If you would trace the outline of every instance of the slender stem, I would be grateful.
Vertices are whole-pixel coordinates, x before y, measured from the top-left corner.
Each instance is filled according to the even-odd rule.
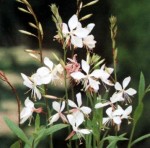
[[[137,124],[133,123],[133,127],[130,135],[128,146],[127,148],[131,148],[131,144],[133,136],[135,129],[135,125]]]
[[[20,128],[20,100],[17,93],[16,89],[13,87],[9,81],[7,81],[7,84],[11,87],[12,91],[14,94],[17,102],[18,112],[18,125]]]

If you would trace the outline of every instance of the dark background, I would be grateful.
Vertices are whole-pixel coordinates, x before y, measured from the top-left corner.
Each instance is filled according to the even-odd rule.
[[[87,25],[89,23],[94,22],[96,25],[92,33],[94,35],[97,42],[96,47],[94,51],[99,54],[106,59],[108,65],[112,65],[112,55],[110,34],[109,25],[109,17],[114,14],[118,20],[118,24],[117,47],[119,52],[118,57],[118,79],[121,80],[125,77],[130,75],[132,78],[131,86],[138,90],[138,84],[140,72],[143,71],[146,80],[147,86],[150,81],[150,69],[149,71],[150,55],[149,41],[150,35],[150,4],[149,0],[128,0],[124,1],[116,0],[111,1],[109,0],[100,0],[100,2],[95,5],[85,9],[81,12],[81,16],[88,13],[93,13],[92,17],[86,21],[83,22],[83,25]],[[27,14],[21,12],[16,8],[21,5],[13,0],[0,0],[0,65],[0,69],[6,72],[21,73],[22,71],[26,71],[31,75],[34,66],[36,68],[36,64],[31,62],[25,65],[20,65],[16,60],[15,56],[18,56],[18,50],[17,50],[20,46],[24,46],[35,49],[37,48],[37,41],[33,38],[22,34],[18,32],[19,28],[33,32],[32,28],[28,26],[28,22],[32,21],[32,17]],[[76,0],[31,0],[29,1],[32,6],[37,16],[43,27],[44,33],[43,48],[48,51],[54,49],[61,53],[61,47],[58,43],[53,41],[53,37],[56,33],[55,25],[52,21],[51,17],[51,13],[49,5],[52,3],[56,3],[59,8],[59,10],[64,22],[67,22],[70,17],[76,12]],[[149,115],[150,96],[148,94],[144,100],[145,107],[144,108],[143,114],[139,123],[135,135],[135,139],[141,135],[148,133],[149,131],[150,120]],[[0,103],[6,99],[12,98],[12,94],[11,94],[9,89],[0,83]],[[0,147],[4,148],[11,144],[11,138],[5,137],[0,134]],[[150,146],[150,142],[146,140],[138,144],[136,147],[141,148],[145,148]],[[19,89],[19,94],[22,95],[23,87],[16,85],[17,89]],[[137,97],[135,97],[133,101],[135,107],[137,100],[136,102]],[[83,3],[87,3],[89,0],[83,0]],[[4,109],[0,106],[0,111]],[[24,55],[19,55],[21,58]]]

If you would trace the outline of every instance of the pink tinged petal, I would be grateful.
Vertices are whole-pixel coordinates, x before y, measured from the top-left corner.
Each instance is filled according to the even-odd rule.
[[[82,39],[76,36],[72,35],[71,38],[71,43],[76,47],[82,48],[83,46],[83,44]]]
[[[122,87],[119,82],[116,82],[115,85],[115,89],[119,91],[123,90],[122,89]]]
[[[68,100],[68,104],[70,107],[77,108],[77,106],[72,100]]]
[[[65,106],[65,101],[63,101],[61,107],[60,112],[62,112],[64,110]]]
[[[104,107],[111,104],[110,102],[105,102],[107,103],[97,103],[95,106],[96,109]]]
[[[138,92],[134,89],[130,88],[124,91],[129,95],[132,96]]]
[[[90,69],[90,67],[88,63],[86,61],[82,60],[81,62],[83,71],[87,73],[85,74],[88,74]]]
[[[73,72],[72,74],[71,72],[71,77],[72,77],[76,80],[80,80],[86,77],[83,73],[79,72]]]
[[[123,80],[123,89],[125,89],[128,85],[131,80],[131,77],[130,76],[126,78]]]
[[[67,34],[69,33],[68,27],[66,23],[63,23],[62,26],[62,33],[66,35]]]
[[[84,134],[90,134],[92,131],[88,129],[79,129],[78,132]]]
[[[80,109],[83,113],[87,115],[91,113],[91,108],[83,106],[83,107],[80,108]]]
[[[68,121],[66,117],[65,118],[65,114],[64,116],[61,112],[60,115],[60,116],[63,121],[63,122],[68,123]]]
[[[50,117],[50,121],[49,125],[55,122],[59,119],[59,114],[57,112],[56,114]]]
[[[60,103],[56,102],[55,100],[52,104],[53,109],[58,112],[60,111]]]
[[[68,24],[69,27],[71,31],[72,30],[76,28],[78,24],[78,20],[77,15],[74,15],[69,19]]]
[[[29,97],[27,97],[24,103],[26,107],[30,108],[34,108],[34,104],[30,99],[29,101]]]
[[[53,67],[53,62],[47,57],[45,57],[44,60],[44,64],[48,67],[49,67],[51,71]]]
[[[80,93],[76,94],[76,95],[78,106],[79,108],[82,104],[81,93]]]
[[[118,124],[117,125],[121,124],[121,118],[118,116],[114,117],[113,118],[114,123]]]

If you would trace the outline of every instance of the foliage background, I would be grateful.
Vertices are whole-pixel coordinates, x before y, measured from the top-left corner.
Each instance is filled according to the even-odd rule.
[[[149,67],[150,59],[150,50],[149,46],[150,30],[150,4],[149,0],[128,0],[124,1],[116,0],[111,1],[109,0],[100,0],[100,2],[90,8],[85,9],[81,14],[82,15],[92,12],[94,15],[89,20],[84,22],[86,24],[93,21],[96,25],[93,32],[97,41],[95,52],[103,56],[106,60],[108,65],[112,65],[112,59],[111,42],[109,28],[109,17],[114,14],[118,20],[118,25],[117,46],[119,51],[118,64],[118,70],[119,80],[121,80],[125,77],[130,75],[132,78],[132,86],[137,90],[140,72],[143,71],[148,86],[150,79],[150,71]],[[32,31],[27,22],[32,21],[32,17],[19,11],[17,8],[19,4],[13,0],[0,0],[0,69],[6,72],[10,80],[16,87],[23,101],[25,99],[24,92],[26,91],[22,84],[20,73],[24,72],[30,75],[35,70],[38,65],[23,51],[26,48],[37,49],[37,43],[35,39],[24,35],[17,31],[21,29]],[[76,12],[76,0],[29,0],[39,19],[43,26],[44,32],[44,36],[43,47],[50,58],[51,54],[51,51],[54,50],[61,55],[61,46],[56,42],[52,41],[56,31],[55,26],[51,19],[51,14],[49,6],[52,3],[56,3],[59,7],[60,13],[64,21],[67,22],[70,17]],[[11,114],[11,118],[15,121],[16,108],[13,100],[15,100],[12,94],[7,86],[1,82],[0,83],[0,148],[7,148],[11,144],[14,137],[12,135],[8,135],[9,130],[3,128],[2,116]],[[148,94],[143,101],[145,105],[143,114],[137,128],[135,138],[150,131],[149,125],[150,125],[149,111],[150,97]],[[147,139],[135,147],[139,147],[149,148],[150,143]],[[133,101],[134,107],[136,104],[136,96]],[[89,0],[83,0],[86,4]],[[53,93],[55,93],[54,89]]]

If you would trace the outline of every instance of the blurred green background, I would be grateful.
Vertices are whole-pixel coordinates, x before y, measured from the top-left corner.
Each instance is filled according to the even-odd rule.
[[[150,71],[149,67],[150,59],[150,50],[149,46],[150,40],[150,0],[128,0],[124,1],[116,0],[111,1],[109,0],[101,0],[96,5],[85,9],[81,13],[81,15],[91,13],[95,14],[88,21],[84,21],[85,25],[93,21],[96,25],[92,33],[94,34],[97,44],[94,51],[106,59],[108,65],[112,65],[112,55],[110,34],[109,25],[109,16],[114,15],[117,17],[118,21],[117,47],[119,52],[118,57],[118,79],[122,81],[123,77],[131,76],[132,80],[131,86],[138,90],[139,75],[141,71],[144,73],[147,85],[150,83]],[[29,75],[35,71],[38,65],[35,61],[24,52],[25,48],[37,49],[37,42],[34,38],[26,36],[18,32],[19,29],[27,30],[32,32],[33,30],[28,26],[28,22],[32,21],[32,17],[19,11],[16,7],[21,6],[14,0],[0,0],[0,69],[5,72],[9,79],[19,92],[19,97],[20,95],[23,101],[25,98],[24,93],[26,89],[22,84],[20,73],[23,72]],[[56,3],[59,7],[60,13],[65,23],[76,11],[76,0],[29,0],[36,13],[39,20],[43,24],[44,36],[43,47],[45,50],[45,55],[51,57],[52,51],[56,51],[61,56],[61,47],[58,43],[53,41],[53,37],[56,33],[55,25],[52,21],[49,5],[52,3]],[[7,85],[0,81],[0,148],[8,148],[14,140],[14,138],[12,134],[8,136],[10,132],[4,125],[2,118],[4,116],[9,116],[12,120],[16,121],[15,115],[17,110],[14,97]],[[150,119],[149,115],[150,95],[147,95],[144,100],[145,107],[141,118],[135,133],[135,138],[139,137],[139,136],[150,132]],[[150,140],[147,139],[137,145],[136,148],[150,148]],[[136,106],[137,98],[136,96],[133,101],[134,106]],[[90,0],[83,0],[84,4]],[[50,91],[55,94],[55,89]]]

